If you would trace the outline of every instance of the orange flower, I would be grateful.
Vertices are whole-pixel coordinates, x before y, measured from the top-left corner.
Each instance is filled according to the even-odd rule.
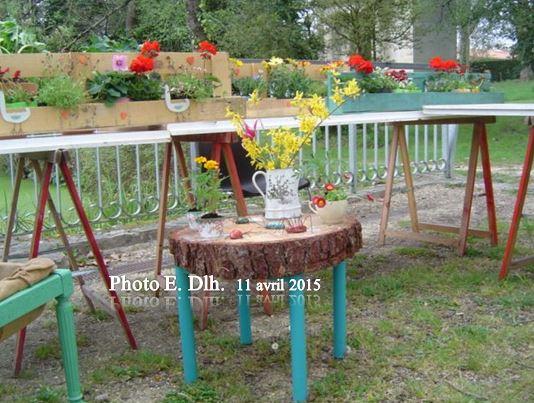
[[[324,187],[327,192],[332,191],[336,188],[335,187],[332,183],[326,183],[324,186]]]
[[[320,208],[321,208],[325,207],[326,203],[326,201],[324,197],[318,196],[314,196],[312,199],[312,203],[316,206]]]
[[[195,57],[193,56],[188,56],[187,58],[186,56],[186,61],[189,65],[193,65],[195,60]]]

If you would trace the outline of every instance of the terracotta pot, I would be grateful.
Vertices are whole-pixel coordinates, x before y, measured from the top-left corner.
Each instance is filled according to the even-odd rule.
[[[339,201],[327,201],[325,206],[321,208],[317,207],[310,200],[309,204],[310,210],[321,218],[322,223],[329,225],[342,223],[345,219],[347,213],[348,207],[348,200],[341,200]]]

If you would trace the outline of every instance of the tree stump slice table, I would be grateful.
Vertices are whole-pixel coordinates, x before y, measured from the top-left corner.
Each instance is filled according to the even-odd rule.
[[[305,311],[305,296],[306,284],[302,275],[333,266],[333,354],[335,358],[343,359],[346,349],[346,259],[351,258],[362,246],[361,224],[354,218],[349,217],[340,225],[323,225],[317,216],[313,216],[307,232],[292,235],[282,230],[265,229],[261,218],[252,216],[249,224],[236,224],[231,220],[225,220],[223,224],[225,237],[214,239],[201,239],[197,232],[189,228],[178,229],[170,234],[170,252],[174,255],[176,266],[176,289],[185,383],[197,380],[196,351],[189,287],[189,274],[200,276],[210,275],[228,280],[253,279],[275,279],[284,278],[289,301],[293,400],[304,402],[307,398],[307,381]],[[244,283],[236,282],[239,318],[240,340],[242,344],[252,344],[250,309],[250,289],[241,288]],[[243,239],[230,239],[228,234],[234,229],[243,231]]]
[[[340,225],[323,225],[315,215],[312,224],[306,233],[289,234],[283,230],[268,230],[263,227],[263,221],[253,217],[257,221],[246,224],[236,224],[230,220],[224,221],[224,233],[228,234],[233,228],[243,231],[243,238],[234,240],[227,237],[209,240],[200,238],[197,231],[185,228],[172,232],[169,239],[171,253],[174,257],[176,265],[186,269],[193,275],[211,275],[228,280],[235,279],[269,279],[292,276],[298,274],[311,272],[335,265],[354,255],[362,247],[361,225],[356,219],[350,219]]]

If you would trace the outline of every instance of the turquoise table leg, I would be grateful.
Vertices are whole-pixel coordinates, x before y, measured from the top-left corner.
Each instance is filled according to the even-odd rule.
[[[252,344],[251,324],[250,311],[249,300],[250,302],[250,292],[246,288],[240,289],[239,284],[237,288],[238,302],[239,325],[240,329],[240,340],[241,344]]]
[[[303,291],[293,287],[289,292],[290,322],[291,352],[292,374],[293,396],[293,400],[299,402],[307,400],[307,370],[305,322],[305,300]],[[292,281],[288,281],[289,287],[297,285],[299,280],[304,278],[302,275],[297,275],[290,278],[298,282],[294,285]]]
[[[83,400],[79,378],[78,363],[78,357],[76,341],[76,337],[72,305],[67,295],[63,295],[55,299],[57,300],[56,313],[58,322],[59,336],[62,354],[62,357],[66,380],[68,401],[71,402],[82,402]]]
[[[184,377],[185,383],[191,383],[197,379],[196,351],[193,320],[189,288],[189,275],[187,271],[179,267],[176,267],[177,293],[177,299],[179,323],[182,349],[184,372]]]
[[[334,265],[333,282],[333,337],[334,343],[333,354],[335,358],[342,359],[346,352],[346,262],[344,261],[335,266]]]

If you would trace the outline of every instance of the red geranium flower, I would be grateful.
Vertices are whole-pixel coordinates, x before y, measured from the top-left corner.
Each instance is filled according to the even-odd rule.
[[[320,208],[321,208],[325,207],[326,203],[326,201],[324,197],[318,196],[314,196],[312,199],[312,203],[316,206]]]
[[[157,57],[160,51],[160,46],[158,41],[145,41],[142,46],[141,49],[141,54],[146,57],[150,58],[154,58]]]
[[[460,66],[457,61],[451,59],[447,60],[443,60],[439,55],[429,60],[429,67],[436,71],[447,72],[461,72]]]
[[[12,77],[12,79],[16,81],[17,80],[19,80],[21,76],[21,72],[20,70],[16,70]]]
[[[324,187],[327,192],[332,191],[336,188],[335,187],[332,183],[326,183],[324,186]]]
[[[217,53],[217,47],[213,44],[208,41],[201,41],[198,46],[198,51],[201,52],[201,57],[205,58],[206,59],[210,59],[212,55],[216,55]]]
[[[355,54],[350,56],[347,62],[348,66],[352,68],[355,68],[365,60],[362,56],[358,54]]]
[[[357,71],[360,72],[367,74],[373,73],[374,67],[371,61],[364,61],[358,66]]]
[[[429,60],[429,67],[433,69],[438,71],[441,70],[443,63],[443,61],[441,57],[439,56],[437,56]]]
[[[359,72],[366,74],[369,74],[373,72],[374,68],[374,67],[371,61],[367,60],[360,55],[359,54],[355,54],[350,56],[347,62],[348,66]]]
[[[458,71],[456,70],[458,70],[460,66],[459,65],[455,60],[447,60],[443,62],[443,69],[448,72]]]
[[[142,55],[138,55],[135,59],[133,59],[129,67],[131,71],[137,73],[135,74],[140,74],[148,72],[153,70],[154,68],[154,61],[152,58],[146,57]]]

